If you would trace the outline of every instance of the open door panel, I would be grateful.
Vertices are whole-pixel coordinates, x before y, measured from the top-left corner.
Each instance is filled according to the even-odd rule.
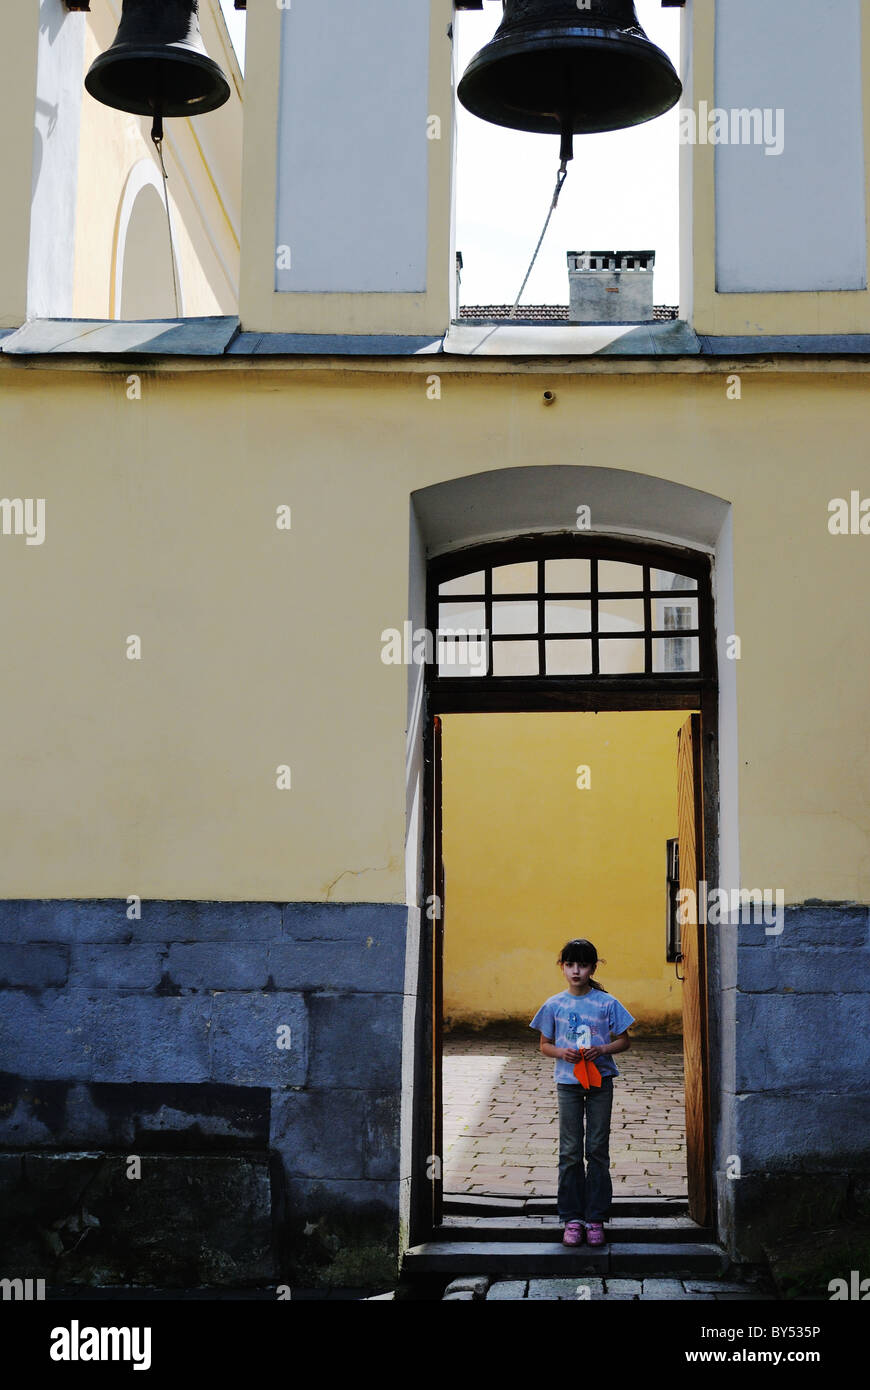
[[[701,716],[693,713],[678,733],[678,804],[679,882],[682,904],[692,905],[684,915],[681,931],[681,962],[683,985],[682,1011],[683,1021],[688,1197],[689,1216],[701,1225],[708,1225],[711,1218],[708,1029],[707,1007],[706,926],[698,921],[699,882],[705,879],[702,805]]]
[[[431,1160],[428,1174],[432,1187],[432,1223],[434,1228],[441,1224],[443,1211],[443,1105],[442,1082],[443,1026],[444,890],[442,835],[442,720],[434,714],[432,733],[432,838],[428,873],[426,914],[431,931],[433,996],[432,1001],[433,1023],[432,1091],[433,1099]]]

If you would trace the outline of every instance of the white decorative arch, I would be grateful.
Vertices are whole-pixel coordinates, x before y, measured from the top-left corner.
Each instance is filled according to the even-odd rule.
[[[146,156],[133,165],[128,174],[121,197],[117,216],[113,258],[110,315],[112,319],[119,319],[122,300],[123,274],[127,235],[134,207],[139,194],[147,187],[153,187],[166,209],[166,197],[162,178],[154,161]],[[176,243],[175,267],[178,278],[180,316],[184,316],[185,289],[183,274]],[[173,239],[178,218],[173,217]],[[172,207],[170,202],[170,216],[172,216]]]

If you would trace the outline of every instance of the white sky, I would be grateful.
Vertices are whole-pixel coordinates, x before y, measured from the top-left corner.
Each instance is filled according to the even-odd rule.
[[[566,251],[592,249],[655,249],[654,301],[659,304],[678,303],[678,106],[665,115],[634,129],[599,135],[575,137],[575,158],[522,303],[568,303]],[[512,303],[525,274],[549,207],[558,166],[558,138],[503,129],[470,115],[457,102],[457,247],[463,254],[462,304]],[[458,12],[454,28],[457,81],[476,52],[490,39],[502,17],[501,5],[485,0],[483,11]],[[662,8],[660,0],[635,0],[638,17],[650,39],[665,50],[679,71],[680,8]],[[220,0],[243,68],[245,14],[234,9],[233,0]]]
[[[235,11],[233,0],[219,0],[222,8],[243,74],[245,65],[244,59],[245,29],[246,15],[244,11]]]
[[[567,251],[594,249],[655,249],[654,301],[659,304],[678,303],[678,111],[677,107],[658,119],[628,130],[574,138],[574,159],[534,271],[523,296],[523,303],[568,303]],[[511,131],[480,120],[458,106],[457,190],[457,249],[463,253],[462,304],[513,303],[541,232],[553,192],[559,160],[559,137]],[[455,27],[457,81],[476,52],[490,39],[502,17],[501,5],[485,0],[483,12],[461,12]],[[667,52],[679,72],[680,8],[662,8],[659,0],[635,0],[638,17],[649,38]]]

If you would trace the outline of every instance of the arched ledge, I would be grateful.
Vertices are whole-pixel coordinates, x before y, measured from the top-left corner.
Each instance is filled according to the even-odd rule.
[[[477,543],[523,534],[574,531],[577,526],[577,508],[583,505],[590,507],[592,534],[619,534],[669,542],[715,553],[730,507],[724,499],[672,481],[627,470],[575,465],[545,465],[493,470],[443,482],[414,492],[411,498],[427,557]]]

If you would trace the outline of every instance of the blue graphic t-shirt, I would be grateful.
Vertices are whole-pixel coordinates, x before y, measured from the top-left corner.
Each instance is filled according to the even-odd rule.
[[[541,1031],[545,1038],[553,1040],[555,1046],[575,1049],[606,1045],[615,1036],[625,1032],[636,1020],[610,993],[592,988],[585,995],[575,996],[566,990],[548,999],[537,1012],[529,1027]],[[554,1079],[556,1083],[580,1085],[573,1073],[574,1063],[554,1058]],[[605,1054],[593,1060],[602,1077],[617,1076],[619,1071],[611,1054]]]

